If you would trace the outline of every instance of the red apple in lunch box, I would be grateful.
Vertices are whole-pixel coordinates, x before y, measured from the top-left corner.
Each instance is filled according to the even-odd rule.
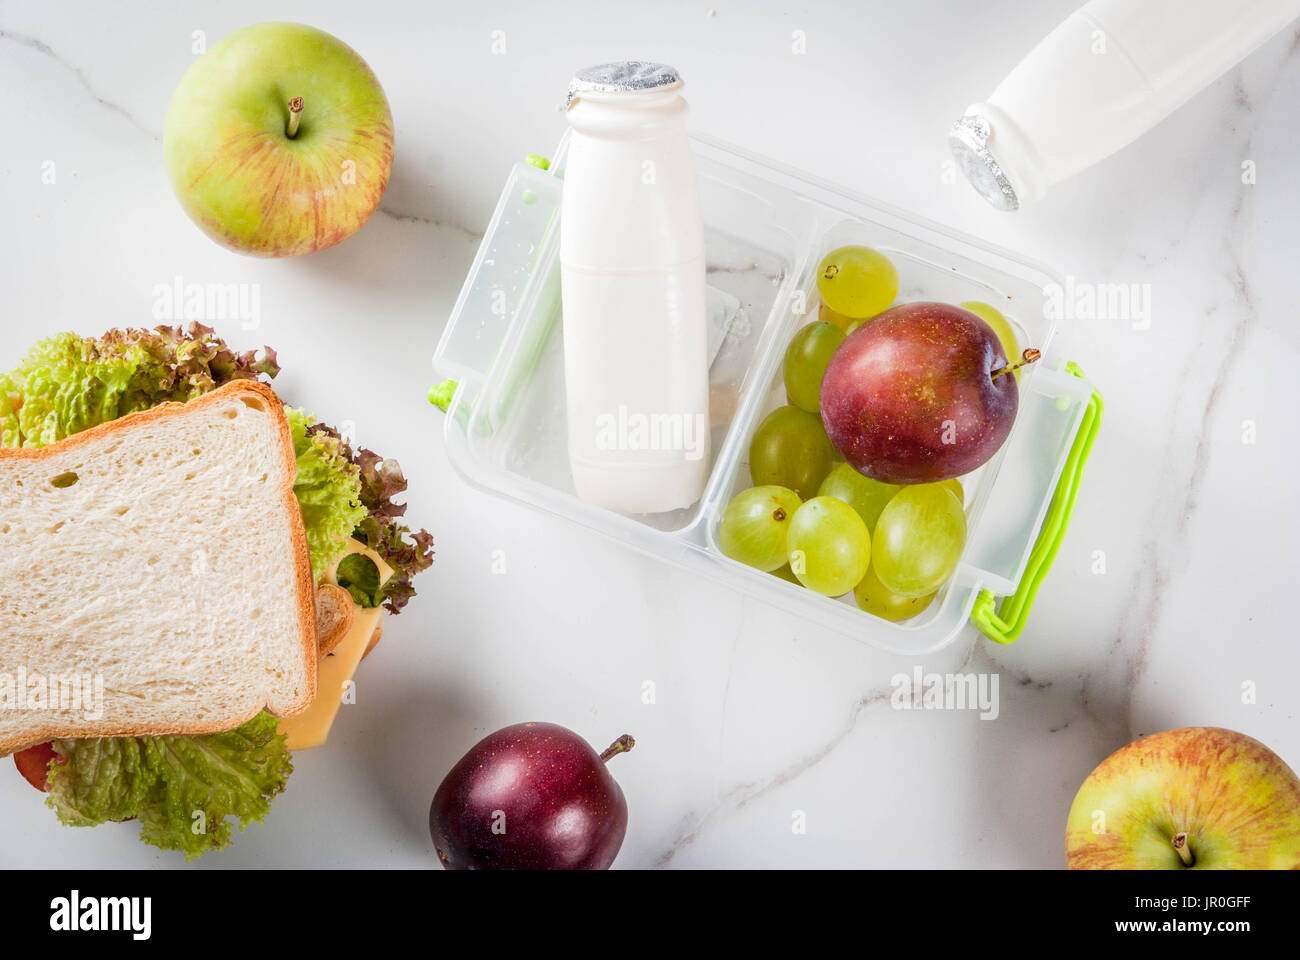
[[[291,256],[330,247],[356,232],[376,210],[388,182],[393,158],[393,126],[388,100],[366,61],[342,41],[318,29],[296,23],[263,23],[245,27],[225,37],[190,66],[172,97],[163,135],[164,156],[171,183],[186,213],[210,238],[240,253],[268,257]]]
[[[992,457],[1009,435],[1018,407],[1018,385],[1012,371],[1039,358],[1038,350],[1026,350],[1020,362],[1009,363],[998,336],[983,319],[963,308],[939,302],[912,302],[893,307],[857,328],[831,357],[821,384],[820,408],[827,435],[846,461],[864,475],[884,483],[907,484],[936,482],[970,473]]]
[[[1300,869],[1300,777],[1275,753],[1260,742],[1244,734],[1221,728],[1191,727],[1154,734],[1123,747],[1101,763],[1083,783],[1070,808],[1066,833],[1067,867],[1075,869]]]
[[[613,862],[625,837],[628,815],[624,794],[606,767],[606,761],[634,746],[633,738],[624,734],[600,755],[576,733],[551,723],[521,723],[499,730],[480,741],[453,767],[436,791],[430,808],[430,831],[438,857],[446,869],[607,869]]]

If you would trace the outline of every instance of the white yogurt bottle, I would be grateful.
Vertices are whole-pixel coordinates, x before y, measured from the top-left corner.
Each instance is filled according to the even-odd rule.
[[[710,461],[705,259],[699,188],[685,126],[687,105],[678,92],[682,81],[673,67],[629,60],[580,70],[570,86],[567,116],[572,128],[563,175],[560,250],[569,454],[577,495],[584,500],[621,513],[658,513],[692,506],[703,492]]]
[[[980,194],[1001,210],[1015,210],[1024,202],[1041,199],[1050,186],[1088,167],[1132,142],[1300,15],[1300,0],[1092,0],[1065,20],[1022,60],[985,102],[973,104],[951,130],[950,143],[957,162]]]

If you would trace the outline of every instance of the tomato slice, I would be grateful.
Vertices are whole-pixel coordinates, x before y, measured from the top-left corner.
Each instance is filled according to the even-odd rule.
[[[62,757],[54,750],[52,742],[46,742],[17,752],[13,755],[18,771],[32,786],[43,792],[49,792],[48,776],[50,761],[62,762]]]

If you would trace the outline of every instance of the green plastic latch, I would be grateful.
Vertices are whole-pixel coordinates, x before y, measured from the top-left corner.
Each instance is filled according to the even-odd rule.
[[[499,425],[509,411],[519,391],[535,370],[559,313],[560,297],[560,273],[557,265],[543,281],[544,285],[538,295],[534,316],[541,319],[526,326],[523,341],[518,349],[502,389],[502,398],[497,403],[494,416],[489,419],[487,429],[494,429],[493,424]],[[459,385],[454,379],[429,386],[427,400],[445,414],[449,411]],[[559,178],[560,172],[550,170],[550,159],[538,154],[528,154],[523,162]],[[467,417],[475,399],[462,398],[458,407],[462,420]],[[536,203],[537,197],[533,190],[523,189],[520,199],[527,204]],[[558,209],[551,214],[546,229],[546,237],[551,235],[558,213]],[[532,266],[536,266],[536,256]]]
[[[1013,644],[1022,632],[1040,586],[1049,571],[1065,535],[1087,462],[1103,417],[1104,403],[1101,394],[1094,389],[1089,399],[1074,442],[1064,467],[1038,538],[1031,552],[1026,568],[1015,593],[1005,598],[999,607],[996,597],[988,590],[982,590],[976,599],[970,620],[988,637],[1001,644]],[[1085,376],[1076,363],[1069,362],[1064,369],[1078,378]]]
[[[440,409],[443,413],[447,412],[458,385],[457,381],[449,379],[439,384],[431,386],[428,391],[427,398],[430,403]]]

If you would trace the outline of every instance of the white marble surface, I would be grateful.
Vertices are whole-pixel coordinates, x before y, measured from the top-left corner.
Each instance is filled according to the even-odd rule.
[[[619,867],[827,865],[1059,867],[1065,815],[1076,787],[1099,759],[1140,733],[1195,723],[1250,732],[1300,766],[1300,735],[1292,679],[1300,669],[1292,595],[1299,572],[1294,375],[1300,364],[1295,298],[1300,34],[1288,30],[1126,152],[1058,189],[1037,209],[995,214],[962,183],[945,182],[945,127],[1074,6],[1073,0],[819,3],[347,3],[187,3],[0,3],[0,210],[0,366],[9,367],[38,335],[150,323],[153,285],[172,280],[260,283],[263,319],[258,331],[222,330],[238,346],[275,345],[286,370],[276,388],[329,420],[353,419],[361,442],[400,460],[412,482],[409,516],[434,531],[439,559],[408,611],[394,621],[327,749],[306,753],[270,817],[202,866],[345,865],[435,866],[424,822],[431,791],[461,752],[491,729],[528,718],[560,722],[603,744],[627,730],[640,742],[616,769],[632,811]],[[1154,318],[1146,331],[1120,320],[1069,323],[1073,355],[1107,395],[1108,412],[1071,528],[1022,640],[1007,649],[976,641],[965,669],[1000,674],[1000,716],[890,710],[887,680],[900,666],[862,645],[526,509],[467,488],[448,466],[438,413],[424,402],[431,352],[510,164],[526,152],[548,150],[563,130],[556,108],[574,66],[631,55],[674,62],[687,77],[696,128],[1033,256],[1084,282],[1150,284]],[[307,21],[342,36],[371,62],[393,103],[398,142],[393,178],[379,215],[343,246],[293,262],[257,262],[222,251],[191,226],[170,195],[159,142],[169,94],[190,61],[193,30],[210,39],[267,17]],[[0,776],[1,865],[178,865],[135,839],[133,826],[65,830],[13,773]],[[657,704],[641,703],[642,681],[656,682]],[[1242,185],[1245,160],[1255,161],[1257,184]],[[505,551],[507,573],[493,574],[493,551]],[[1242,443],[1244,420],[1257,425],[1257,443]],[[804,31],[806,54],[792,54],[793,31]],[[493,55],[493,31],[504,31],[505,55]],[[56,183],[42,184],[44,162],[55,162]],[[1256,703],[1242,703],[1243,683],[1256,684]],[[791,831],[796,810],[806,815],[806,834]]]

